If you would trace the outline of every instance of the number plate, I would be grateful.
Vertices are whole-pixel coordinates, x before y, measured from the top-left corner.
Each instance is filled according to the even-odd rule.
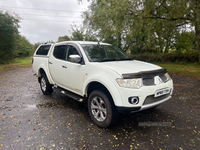
[[[169,88],[164,88],[166,89],[161,89],[156,91],[154,97],[157,97],[170,93],[171,89]]]

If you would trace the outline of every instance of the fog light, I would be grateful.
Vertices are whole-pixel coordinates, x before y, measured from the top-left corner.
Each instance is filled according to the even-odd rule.
[[[128,101],[129,101],[130,104],[138,104],[139,102],[139,98],[137,97],[129,97]]]

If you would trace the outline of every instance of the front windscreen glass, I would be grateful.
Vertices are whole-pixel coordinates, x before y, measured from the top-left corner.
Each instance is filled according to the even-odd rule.
[[[83,44],[81,45],[87,56],[89,60],[89,61],[93,62],[97,62],[114,61],[119,61],[128,60],[132,60],[129,56],[124,53],[123,51],[116,47],[111,45],[101,45],[87,44]]]

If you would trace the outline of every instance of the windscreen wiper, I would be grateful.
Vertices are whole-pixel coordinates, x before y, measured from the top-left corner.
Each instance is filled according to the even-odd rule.
[[[113,61],[117,61],[117,59],[104,59],[99,62]]]
[[[126,58],[124,59],[117,59],[117,61],[121,61],[128,60],[134,60],[130,58]]]
[[[99,62],[113,61],[120,61],[129,60],[133,60],[130,58],[126,58],[122,59],[104,59]]]

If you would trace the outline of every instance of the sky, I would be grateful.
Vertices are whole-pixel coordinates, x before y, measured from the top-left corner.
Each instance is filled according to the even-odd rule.
[[[53,43],[57,41],[59,36],[63,36],[66,35],[71,36],[71,26],[76,25],[76,26],[80,26],[81,25],[83,20],[81,16],[82,12],[86,10],[87,10],[89,3],[87,0],[82,0],[82,3],[77,0],[0,0],[0,9],[7,10],[16,13],[21,19],[19,24],[20,26],[19,30],[20,34],[20,35],[24,36],[33,44],[39,42],[46,42],[53,39]]]

